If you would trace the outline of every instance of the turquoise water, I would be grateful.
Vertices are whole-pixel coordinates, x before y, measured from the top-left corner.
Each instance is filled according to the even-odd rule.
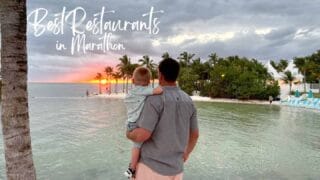
[[[320,112],[316,111],[291,107],[284,107],[264,105],[246,105],[219,103],[197,102],[196,106],[199,114],[200,138],[197,147],[185,166],[185,180],[239,179],[320,179]],[[79,84],[29,84],[30,96],[30,116],[33,153],[38,179],[67,180],[104,179],[116,180],[126,179],[122,175],[128,164],[129,160],[131,143],[124,137],[126,114],[122,100],[112,99],[87,98],[83,97],[87,88],[93,91],[98,87],[93,85]],[[5,177],[2,135],[0,135],[0,180]]]

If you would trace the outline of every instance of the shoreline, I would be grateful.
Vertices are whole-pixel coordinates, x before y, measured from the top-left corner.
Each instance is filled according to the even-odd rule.
[[[240,100],[236,99],[220,98],[214,98],[198,96],[190,96],[193,101],[196,102],[212,102],[225,103],[244,104],[249,104],[266,105],[270,105],[269,101],[257,100]],[[113,94],[107,95],[109,94],[91,95],[90,97],[102,98],[119,99],[124,99],[125,95],[124,93],[119,93],[117,94]],[[280,101],[273,101],[271,105],[280,105]]]

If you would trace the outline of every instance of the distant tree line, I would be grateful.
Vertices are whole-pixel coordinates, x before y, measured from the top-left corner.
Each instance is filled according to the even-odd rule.
[[[210,54],[206,60],[202,60],[193,54],[186,52],[182,52],[177,59],[180,63],[181,69],[178,79],[178,83],[181,89],[190,95],[196,92],[203,96],[208,96],[214,98],[258,99],[268,99],[269,96],[277,97],[280,93],[280,88],[277,81],[274,80],[263,65],[257,59],[249,59],[245,57],[234,56],[220,57],[215,53]],[[152,74],[152,85],[154,88],[154,81],[157,77],[157,64],[148,55],[144,55],[137,63],[132,63],[131,59],[126,55],[119,58],[119,64],[114,68],[108,66],[104,68],[104,73],[97,73],[96,77],[99,81],[99,93],[101,93],[101,81],[105,78],[107,82],[113,78],[115,81],[115,88],[117,89],[119,79],[122,79],[122,92],[127,94],[128,90],[129,81],[132,77],[133,72],[136,67],[143,65],[149,68]],[[295,57],[294,60],[295,65],[304,76],[304,83],[315,83],[320,81],[320,50],[311,55],[303,57]],[[290,71],[284,72],[288,65],[288,60],[282,59],[277,62],[273,61],[269,62],[278,72],[283,72],[283,82],[290,84],[290,90],[295,78]],[[162,55],[162,59],[170,58],[169,52]]]
[[[261,63],[254,59],[248,59],[244,57],[232,56],[223,58],[214,53],[210,54],[207,60],[201,60],[200,58],[196,58],[195,55],[187,52],[182,52],[177,59],[180,63],[181,69],[178,79],[178,83],[181,89],[190,95],[196,92],[203,96],[208,96],[214,98],[225,98],[248,99],[268,99],[269,95],[275,97],[279,95],[280,91],[278,84],[268,73],[266,68]],[[101,82],[103,78],[107,80],[114,79],[116,82],[114,87],[118,86],[118,80],[122,78],[122,90],[123,94],[128,92],[128,82],[132,77],[134,69],[140,65],[144,65],[150,69],[152,73],[152,84],[154,87],[154,81],[157,77],[157,65],[150,57],[146,55],[139,59],[138,63],[132,63],[131,59],[126,54],[119,59],[120,63],[114,68],[107,66],[104,73],[97,73],[96,79]],[[167,52],[162,55],[163,59],[171,57]]]
[[[269,95],[275,97],[279,95],[280,89],[277,82],[270,75],[265,67],[261,63],[254,59],[248,59],[244,57],[240,58],[239,56],[220,57],[215,53],[210,54],[207,61],[201,61],[200,58],[194,58],[194,54],[189,54],[186,52],[182,52],[178,58],[181,66],[181,73],[178,80],[180,87],[190,95],[195,91],[197,91],[203,96],[208,96],[214,98],[225,98],[248,99],[268,99]]]

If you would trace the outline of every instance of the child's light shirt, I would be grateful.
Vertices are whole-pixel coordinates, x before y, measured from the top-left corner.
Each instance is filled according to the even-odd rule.
[[[152,95],[153,95],[153,88],[152,88],[148,86],[135,86],[134,88],[129,91],[124,100],[125,104],[127,108],[127,113],[128,117],[127,121],[129,122],[133,122],[133,123],[137,121],[144,106],[144,103],[147,96]]]

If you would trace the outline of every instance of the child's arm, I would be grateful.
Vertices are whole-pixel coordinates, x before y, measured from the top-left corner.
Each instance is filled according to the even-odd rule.
[[[158,95],[163,93],[163,89],[159,86],[153,89],[153,95]]]
[[[137,95],[144,96],[157,95],[162,94],[163,90],[161,87],[154,88],[148,87],[144,88],[142,88],[141,90],[141,88],[138,90],[134,92],[131,91],[132,94]]]

